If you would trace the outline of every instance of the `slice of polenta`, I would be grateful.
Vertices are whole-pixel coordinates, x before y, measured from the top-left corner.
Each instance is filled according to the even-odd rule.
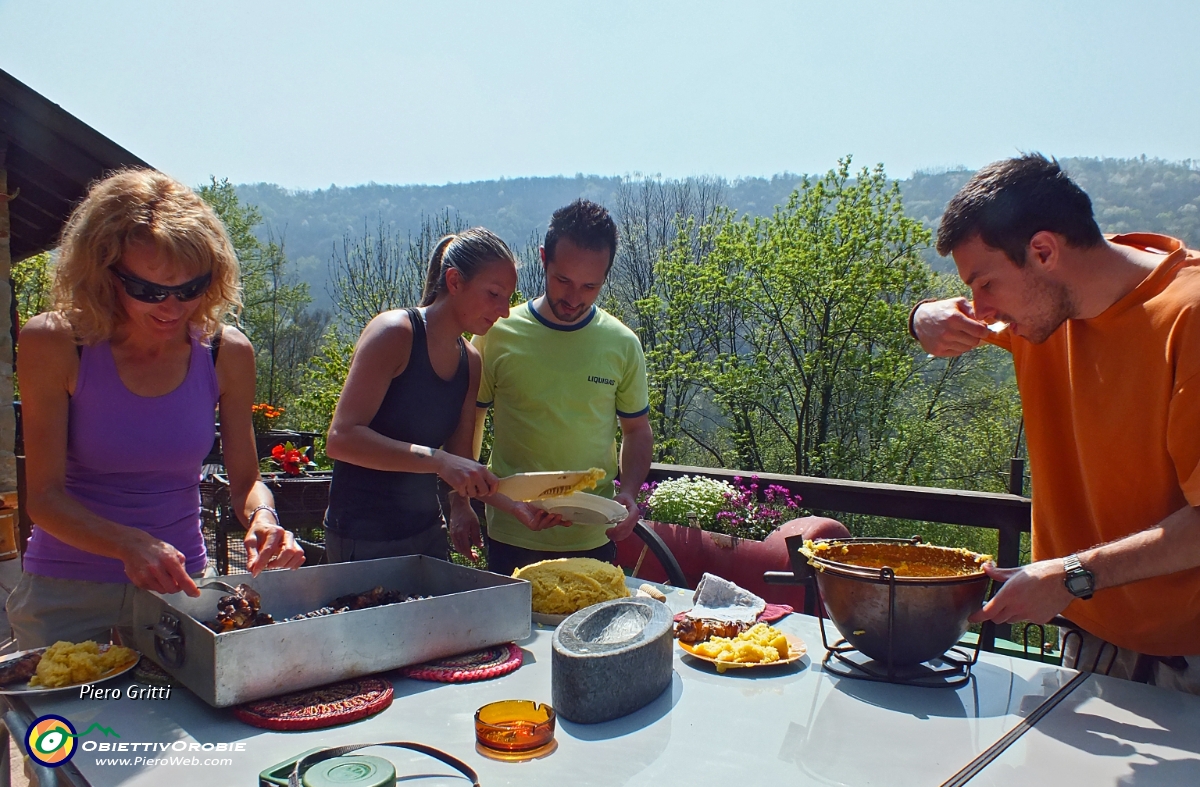
[[[498,492],[513,500],[528,502],[566,496],[579,491],[594,489],[607,475],[603,469],[592,468],[586,471],[520,473],[499,480]]]

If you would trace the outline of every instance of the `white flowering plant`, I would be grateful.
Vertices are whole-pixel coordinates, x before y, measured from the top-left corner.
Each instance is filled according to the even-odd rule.
[[[740,476],[734,476],[732,484],[699,476],[684,476],[642,485],[636,498],[643,518],[663,522],[696,527],[739,537],[760,540],[765,538],[782,523],[801,515],[800,496],[777,484],[761,486],[756,475],[747,482]]]
[[[689,525],[692,519],[703,528],[709,528],[716,523],[718,512],[725,508],[730,498],[736,491],[729,483],[699,476],[683,476],[662,481],[649,495],[646,502],[650,519],[681,525]]]

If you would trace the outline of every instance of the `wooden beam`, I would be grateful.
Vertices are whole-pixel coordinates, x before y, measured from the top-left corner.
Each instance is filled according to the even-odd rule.
[[[108,167],[118,165],[150,168],[149,164],[114,142],[48,99],[4,72],[0,70],[0,94],[6,97],[11,106],[46,130],[64,138],[85,141],[86,147]]]
[[[109,166],[72,142],[69,137],[62,136],[50,128],[37,125],[32,119],[14,112],[11,107],[0,101],[0,132],[13,140],[20,140],[15,146],[33,158],[52,167],[74,181],[85,184],[103,174]]]

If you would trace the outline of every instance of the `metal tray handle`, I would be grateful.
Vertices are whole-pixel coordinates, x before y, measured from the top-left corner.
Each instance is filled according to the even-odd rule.
[[[184,636],[181,629],[181,622],[179,618],[167,612],[162,612],[158,624],[153,627],[155,653],[160,658],[163,665],[178,668],[184,664],[186,656]]]

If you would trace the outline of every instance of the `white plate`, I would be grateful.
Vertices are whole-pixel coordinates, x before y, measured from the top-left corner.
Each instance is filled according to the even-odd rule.
[[[570,522],[578,524],[610,524],[622,522],[628,514],[626,507],[614,500],[583,492],[576,492],[570,495],[535,501],[531,503]]]
[[[27,681],[8,684],[0,687],[0,695],[34,695],[45,694],[77,688],[83,685],[102,682],[121,675],[134,668],[139,662],[141,655],[138,651],[134,650],[132,660],[125,664],[103,674],[95,680],[82,683],[74,683],[58,687],[30,686]],[[47,648],[41,648],[17,652],[0,660],[0,665],[16,659],[28,653],[43,653]]]
[[[556,627],[566,619],[570,615],[560,615],[531,612],[532,622],[542,625]]]

